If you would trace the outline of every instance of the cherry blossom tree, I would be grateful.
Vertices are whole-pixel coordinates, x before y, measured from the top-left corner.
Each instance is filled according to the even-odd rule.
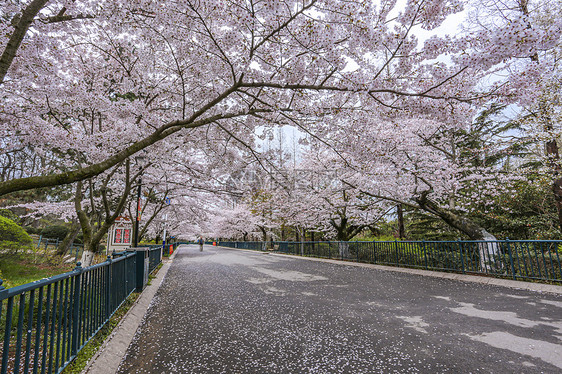
[[[130,196],[132,182],[139,176],[130,176],[130,163],[127,161],[124,167],[125,171],[124,183],[117,198],[116,204],[112,205],[109,200],[108,195],[108,186],[118,169],[114,169],[110,172],[105,177],[99,190],[101,195],[97,200],[101,200],[102,208],[96,208],[95,196],[97,192],[91,179],[89,181],[88,191],[89,203],[89,213],[85,208],[83,203],[84,195],[84,186],[81,180],[76,185],[76,191],[74,199],[75,208],[84,238],[84,250],[82,256],[81,261],[84,266],[90,266],[99,244],[102,239],[107,233],[117,218],[122,212],[127,201]]]
[[[520,70],[520,65],[526,63],[540,70],[534,72],[532,79],[538,83],[533,87],[534,91],[531,101],[525,87],[518,93],[516,103],[519,109],[517,120],[525,127],[528,136],[532,137],[537,143],[543,145],[542,149],[537,158],[543,164],[542,173],[549,176],[552,180],[552,191],[554,195],[558,212],[559,226],[562,230],[562,168],[559,148],[560,138],[561,102],[560,93],[562,72],[560,62],[561,41],[559,38],[555,47],[543,52],[530,50],[527,55],[527,59],[515,66],[513,70]],[[473,11],[473,24],[486,27],[503,27],[507,23],[519,22],[529,30],[536,29],[561,28],[562,3],[558,0],[539,2],[524,0],[513,0],[494,7],[484,2],[485,7],[480,7]],[[529,78],[519,77],[521,83]]]
[[[109,229],[119,215],[127,215],[133,223],[136,218],[136,193],[140,177],[142,173],[142,195],[139,238],[145,236],[156,237],[166,224],[169,230],[178,230],[188,223],[195,224],[202,217],[194,213],[205,203],[198,190],[187,184],[189,178],[178,164],[166,161],[170,158],[169,152],[165,150],[154,150],[151,154],[152,163],[130,166],[128,161],[121,168],[114,168],[96,178],[90,178],[86,183],[78,182],[74,195],[70,193],[60,195],[61,199],[56,200],[52,198],[47,202],[19,205],[33,211],[29,214],[39,217],[47,215],[54,216],[67,221],[79,221],[78,227],[84,232],[84,251],[81,261],[84,266],[90,265],[99,245],[103,240]],[[165,215],[169,217],[169,221],[165,219]]]
[[[193,129],[209,126],[225,132],[241,143],[246,143],[257,127],[269,124],[294,124],[320,137],[333,130],[333,124],[343,113],[362,111],[365,116],[400,111],[443,119],[450,116],[450,107],[466,108],[464,103],[491,92],[481,92],[473,86],[497,65],[534,50],[548,49],[559,34],[559,29],[538,30],[522,28],[520,23],[497,30],[460,36],[433,36],[420,47],[414,34],[417,28],[430,30],[439,26],[447,16],[462,9],[458,1],[436,0],[412,0],[400,11],[393,2],[277,1],[246,2],[210,1],[161,2],[142,0],[102,3],[36,0],[23,5],[10,1],[1,9],[4,16],[2,39],[4,74],[1,88],[4,106],[0,120],[4,124],[1,136],[13,140],[5,151],[13,151],[13,147],[31,146],[39,155],[55,148],[60,156],[58,167],[0,183],[0,194],[26,189],[70,183],[90,178],[112,168],[141,150],[174,135],[190,137]],[[442,54],[450,55],[451,64],[434,62]],[[507,94],[512,87],[500,86],[493,94]]]
[[[450,15],[462,10],[461,2],[454,0],[410,0],[399,10],[395,2],[376,2],[316,0],[216,1],[115,1],[11,0],[0,6],[0,96],[0,129],[1,195],[20,190],[76,183],[78,217],[103,199],[102,192],[88,191],[97,201],[81,196],[83,187],[91,183],[103,186],[108,175],[118,175],[120,166],[143,149],[166,174],[176,190],[171,196],[169,186],[157,188],[159,172],[146,188],[153,189],[153,202],[144,206],[149,217],[143,231],[155,233],[162,224],[162,212],[174,209],[184,231],[204,231],[205,208],[218,204],[207,196],[232,193],[222,179],[236,163],[249,163],[248,158],[271,173],[274,162],[258,154],[255,136],[283,125],[296,126],[318,144],[327,146],[325,158],[313,160],[317,168],[342,170],[337,185],[308,194],[274,189],[275,194],[263,193],[250,209],[265,234],[274,224],[288,223],[303,231],[321,221],[345,238],[366,224],[391,203],[405,203],[428,211],[475,238],[493,238],[488,232],[457,212],[455,208],[469,209],[468,200],[489,197],[504,177],[494,169],[467,167],[458,162],[447,136],[455,129],[466,127],[479,106],[493,102],[529,104],[539,97],[545,71],[552,71],[553,59],[541,58],[560,42],[560,20],[530,24],[527,14],[491,27],[472,29],[460,35],[436,34],[420,44],[415,32],[435,30]],[[105,228],[130,196],[118,195],[114,210],[106,210],[97,228]],[[32,164],[37,154],[41,165],[10,173],[16,155],[20,165]],[[121,176],[113,182],[130,190],[131,179]],[[176,203],[172,209],[162,206],[163,195],[170,195]],[[294,205],[281,204],[283,199]]]
[[[254,214],[251,210],[250,207],[244,204],[239,204],[230,209],[225,208],[215,211],[209,226],[209,231],[212,232],[215,237],[247,241],[250,239],[255,239],[261,235],[258,225],[259,217]]]

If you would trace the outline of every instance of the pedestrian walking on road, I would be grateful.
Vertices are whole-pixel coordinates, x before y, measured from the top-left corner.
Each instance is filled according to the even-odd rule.
[[[201,236],[198,240],[199,245],[200,249],[200,251],[204,251],[203,250],[204,241],[202,237]]]

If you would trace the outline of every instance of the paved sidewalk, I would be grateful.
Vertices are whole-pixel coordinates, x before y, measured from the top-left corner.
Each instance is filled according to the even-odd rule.
[[[461,282],[443,277],[429,277],[348,263],[315,260],[310,262],[303,258],[206,246],[202,253],[197,246],[186,246],[179,251],[164,283],[156,295],[119,368],[118,373],[430,373],[562,373],[562,296],[555,287],[549,291],[532,291],[474,282]]]
[[[107,374],[116,373],[119,365],[122,360],[125,353],[133,338],[136,331],[140,325],[145,314],[153,300],[155,294],[161,285],[177,253],[177,251],[168,259],[164,258],[163,265],[158,272],[156,276],[144,290],[131,308],[115,328],[109,337],[100,348],[94,357],[89,361],[87,367],[81,372],[84,374]]]

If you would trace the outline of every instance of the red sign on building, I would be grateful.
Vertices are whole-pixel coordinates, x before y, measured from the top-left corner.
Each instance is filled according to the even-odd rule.
[[[123,243],[125,244],[129,244],[130,242],[131,230],[129,229],[123,229]]]
[[[116,251],[125,250],[130,247],[132,238],[132,224],[131,220],[127,217],[123,216],[119,216],[115,221],[113,225],[109,234],[108,241],[108,251],[114,250]]]
[[[122,229],[116,229],[115,232],[114,243],[122,243]]]

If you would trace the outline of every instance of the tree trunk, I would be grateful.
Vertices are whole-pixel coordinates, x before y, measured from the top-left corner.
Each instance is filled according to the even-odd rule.
[[[447,209],[441,208],[437,203],[427,198],[428,192],[424,192],[419,198],[415,199],[421,208],[426,211],[441,218],[446,223],[464,233],[472,240],[479,241],[487,241],[484,243],[478,243],[479,256],[480,260],[480,266],[482,270],[493,270],[497,271],[501,266],[501,262],[497,261],[497,257],[500,253],[500,248],[497,242],[497,238],[480,226],[467,218],[462,216]]]
[[[340,219],[338,223],[334,218],[330,219],[330,223],[332,227],[336,230],[336,240],[341,241],[348,241],[352,239],[363,230],[367,226],[363,225],[358,225],[350,224],[348,218],[343,214],[338,214]]]
[[[339,253],[340,257],[345,259],[350,257],[349,244],[347,241],[339,241],[338,244]]]
[[[267,242],[267,232],[265,227],[259,226],[261,227],[259,227],[262,232],[262,236],[263,242]]]
[[[64,256],[69,250],[72,244],[76,238],[80,230],[80,226],[76,219],[74,219],[71,228],[68,233],[63,240],[58,246],[56,254],[59,256]]]
[[[561,230],[562,232],[562,178],[559,178],[553,182],[552,188],[555,198],[556,206],[558,214],[558,218],[559,230]]]
[[[304,256],[304,242],[306,239],[306,234],[304,230],[300,227],[295,227],[296,231],[297,229],[297,234],[301,240],[297,240],[297,242],[299,242],[301,256]]]
[[[91,243],[86,243],[85,241],[84,246],[84,250],[80,261],[82,267],[87,267],[92,265],[95,253],[95,248],[92,248]]]
[[[405,236],[404,220],[403,215],[403,209],[402,204],[398,204],[397,207],[398,228],[398,235],[400,239],[403,239]]]
[[[497,240],[495,237],[480,226],[467,218],[462,216],[447,209],[441,207],[435,202],[429,199],[427,196],[429,192],[423,192],[420,197],[414,199],[418,204],[421,209],[438,217],[451,226],[466,234],[471,240]]]

